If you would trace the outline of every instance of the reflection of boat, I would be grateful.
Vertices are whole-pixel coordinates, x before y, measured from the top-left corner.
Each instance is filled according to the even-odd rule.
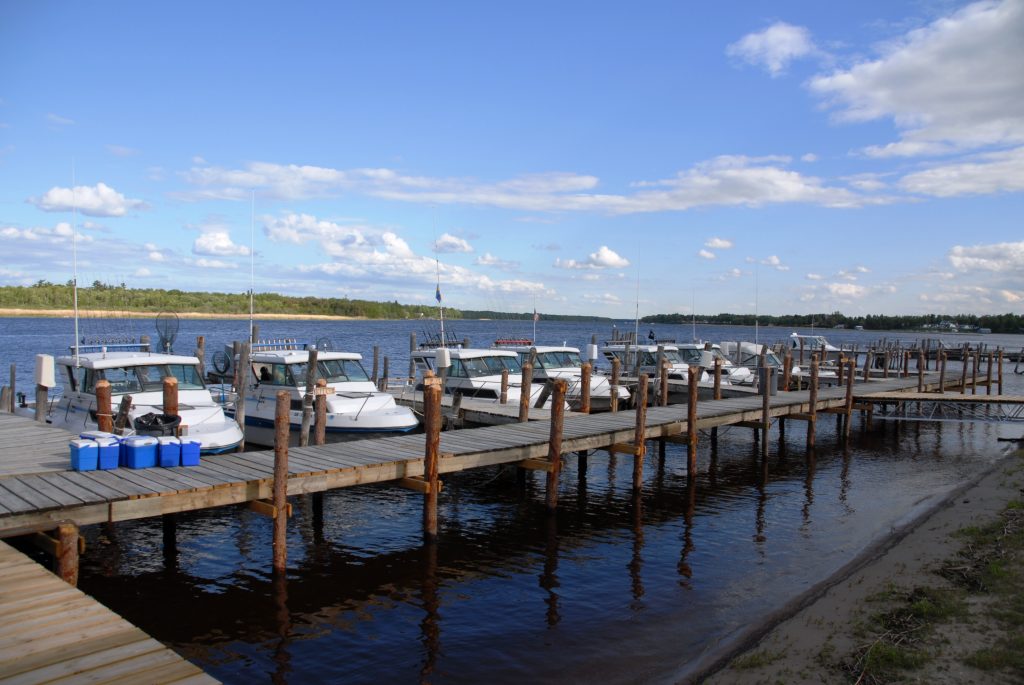
[[[330,391],[327,397],[326,439],[332,442],[408,432],[418,426],[418,420],[409,408],[396,405],[392,395],[378,390],[361,364],[361,355],[357,353],[321,350],[317,354],[317,378],[325,380]],[[310,352],[301,343],[265,345],[251,353],[249,371],[241,383],[246,395],[246,437],[248,441],[263,445],[274,445],[274,423],[277,393],[283,390],[291,394],[290,421],[293,440],[297,442],[302,420],[302,403],[306,388]]]
[[[444,393],[452,395],[458,395],[484,400],[499,401],[501,392],[502,371],[508,371],[507,403],[516,405],[520,402],[522,371],[518,353],[510,349],[494,349],[451,347],[442,347],[433,349],[420,349],[412,353],[412,359],[419,375],[428,370],[440,377],[444,371]],[[531,384],[530,406],[535,406],[543,390],[543,384]],[[416,390],[422,389],[422,382],[416,384]]]
[[[201,376],[198,359],[194,357],[148,352],[148,346],[120,346],[118,351],[87,351],[93,349],[80,346],[78,355],[59,356],[56,361],[64,388],[59,400],[50,405],[47,418],[49,422],[76,433],[97,429],[95,384],[101,379],[107,380],[111,387],[113,410],[117,412],[118,396],[130,395],[133,401],[128,416],[132,429],[142,430],[152,427],[153,415],[163,414],[163,379],[169,375],[178,381],[178,410],[181,434],[200,441],[202,453],[220,453],[234,450],[242,440],[242,432],[236,423],[226,416],[220,404],[214,401]],[[124,347],[140,347],[136,350],[125,350]]]
[[[504,349],[510,349],[518,354],[521,363],[525,363],[535,349],[537,351],[533,367],[533,379],[541,383],[551,379],[563,379],[567,381],[567,391],[566,398],[571,408],[577,411],[582,404],[581,376],[582,359],[578,348],[566,346],[534,346],[527,344],[509,344],[501,339],[494,344]],[[602,374],[592,374],[590,388],[590,406],[592,411],[606,411],[611,409],[612,388],[608,377]],[[616,389],[618,400],[618,407],[625,408],[630,400],[630,393],[626,387],[619,385]]]

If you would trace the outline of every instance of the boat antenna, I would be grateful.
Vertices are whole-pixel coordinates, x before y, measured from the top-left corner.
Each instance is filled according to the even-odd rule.
[[[758,341],[758,288],[759,266],[755,264],[755,341],[754,339],[755,349],[757,349]]]
[[[691,306],[692,328],[692,340],[694,343],[698,342],[696,334],[695,309],[695,286],[691,282]]]
[[[536,334],[537,323],[539,316],[537,312],[536,301],[536,295],[534,295],[533,317],[533,343],[536,344],[537,337]]]
[[[249,337],[250,343],[256,343],[253,339],[254,335],[254,234],[255,218],[254,214],[255,210],[255,189],[252,189],[251,194],[250,251],[250,280],[249,303]]]
[[[639,253],[638,251],[637,264],[636,286],[635,301],[635,313],[634,336],[634,345],[639,344],[639,337],[638,333],[639,327],[639,307],[640,285]]]
[[[439,309],[440,329],[440,343],[441,347],[446,347],[446,341],[444,329],[444,323],[442,299],[439,283],[440,274],[439,267],[439,260],[435,255],[436,275],[436,283],[435,298],[438,304]]]
[[[79,355],[79,315],[78,292],[77,249],[77,211],[75,162],[72,158],[72,207],[73,211],[72,234],[73,256],[73,293],[74,327],[75,336],[74,341],[74,361],[76,369],[80,366]]]

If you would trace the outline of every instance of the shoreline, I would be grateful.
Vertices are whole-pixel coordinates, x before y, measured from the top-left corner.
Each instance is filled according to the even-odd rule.
[[[72,318],[75,314],[73,309],[57,309],[49,310],[14,308],[0,308],[0,317],[23,318]],[[288,314],[266,313],[254,315],[254,320],[330,320],[334,321],[353,320],[369,320],[364,317],[306,314]],[[90,318],[111,318],[144,319],[155,318],[160,312],[92,310],[80,309],[79,316]],[[186,312],[171,312],[184,319],[215,319],[248,320],[249,314]]]

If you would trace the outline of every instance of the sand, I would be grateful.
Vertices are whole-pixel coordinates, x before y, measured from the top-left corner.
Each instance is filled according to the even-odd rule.
[[[1010,501],[1024,497],[1024,453],[1018,452],[1004,458],[973,481],[962,486],[922,516],[867,552],[820,586],[794,602],[771,623],[753,630],[740,640],[738,648],[690,680],[718,684],[752,684],[853,682],[854,678],[837,670],[836,664],[865,640],[854,635],[856,626],[879,607],[868,599],[893,588],[909,590],[918,586],[943,587],[946,582],[934,572],[942,562],[953,557],[964,543],[953,534],[962,528],[994,520]],[[990,642],[1000,628],[991,622],[976,619],[968,623],[955,621],[937,626],[936,644],[942,645],[941,654],[921,670],[907,672],[904,682],[951,683],[1013,682],[1003,676],[972,669],[959,661],[964,655]],[[751,668],[749,664],[771,662]],[[736,668],[737,658],[744,667]]]

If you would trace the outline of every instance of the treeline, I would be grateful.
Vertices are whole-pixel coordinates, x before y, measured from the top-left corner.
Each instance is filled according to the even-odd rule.
[[[485,310],[462,310],[461,315],[464,319],[518,320],[532,320],[534,315],[532,312],[518,313],[501,312]],[[540,320],[573,322],[610,321],[613,319],[603,317],[572,315],[562,315],[543,313],[539,314]]]
[[[244,314],[249,312],[249,293],[238,294],[156,289],[137,289],[95,281],[91,286],[78,288],[79,308],[108,311],[112,313],[139,312],[195,312],[207,314]],[[255,293],[254,308],[257,314],[321,315],[355,317],[373,319],[415,319],[436,316],[436,308],[424,305],[404,305],[397,302],[379,302],[341,298],[293,297],[270,293]],[[55,284],[44,280],[30,286],[0,286],[0,308],[14,308],[48,310],[55,309],[71,309],[73,305],[73,283]],[[445,317],[455,319],[464,317],[459,310],[445,309]]]
[[[780,315],[776,316],[724,313],[711,316],[702,315],[697,317],[700,323],[752,326],[756,323],[763,325],[809,328],[833,328],[837,326],[852,328],[859,325],[866,330],[911,330],[934,329],[938,332],[940,324],[951,322],[961,326],[967,325],[978,328],[988,328],[994,333],[1024,333],[1024,315],[1010,313],[994,315],[956,314],[933,315],[873,315],[854,317],[846,316],[839,312],[828,313]],[[689,324],[693,320],[691,315],[679,314],[660,314],[643,317],[642,322],[652,324]]]

